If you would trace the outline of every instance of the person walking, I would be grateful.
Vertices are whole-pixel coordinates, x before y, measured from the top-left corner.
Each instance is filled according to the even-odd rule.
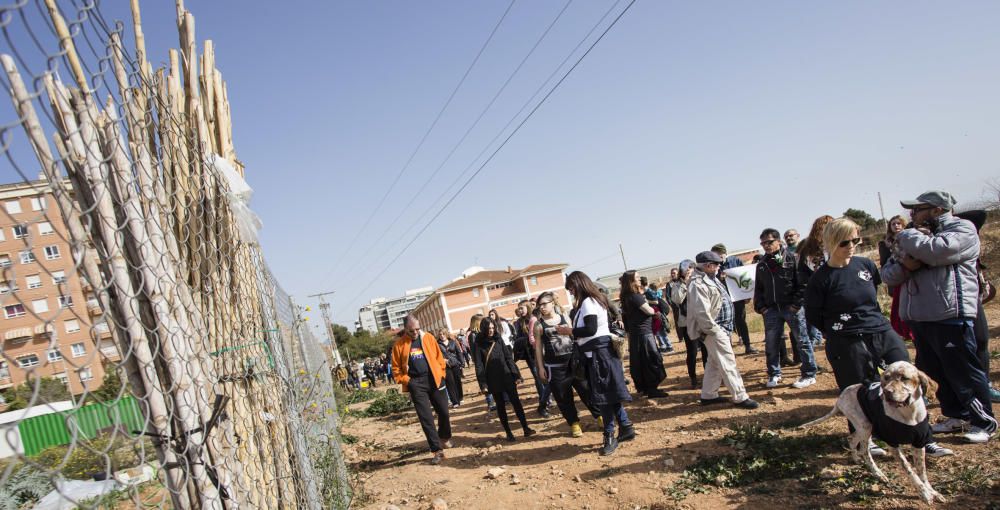
[[[569,426],[572,437],[582,437],[583,433],[573,395],[574,390],[595,419],[600,416],[600,411],[591,404],[590,392],[585,380],[574,378],[571,364],[574,347],[573,336],[557,333],[558,326],[570,326],[570,320],[558,310],[558,301],[554,293],[546,291],[539,295],[537,299],[538,320],[534,324],[536,372],[547,384],[561,414]]]
[[[404,321],[403,334],[395,341],[392,352],[392,364],[395,380],[401,384],[402,391],[409,394],[426,440],[433,455],[431,463],[437,465],[445,459],[443,448],[452,448],[451,437],[452,437],[447,396],[444,389],[447,365],[437,341],[432,335],[421,330],[419,320],[413,316],[408,316]],[[435,430],[434,417],[436,413],[438,422]]]
[[[678,307],[678,311],[676,324],[680,338],[684,342],[686,351],[686,365],[692,389],[697,389],[699,385],[696,370],[698,354],[700,349],[703,369],[707,363],[708,353],[705,344],[697,337],[692,338],[688,328],[687,303],[689,292],[689,284],[695,268],[695,262],[685,258],[680,264],[678,281],[671,288],[671,302]]]
[[[694,335],[702,341],[709,354],[702,385],[700,403],[705,406],[726,401],[718,393],[723,382],[731,394],[731,401],[735,406],[745,409],[756,409],[759,405],[747,393],[736,364],[735,354],[732,348],[731,335],[733,328],[733,308],[729,293],[717,276],[724,259],[712,250],[697,254],[695,261],[698,265],[689,285],[687,308],[688,324],[688,335]]]
[[[909,355],[902,340],[883,315],[876,296],[881,279],[877,266],[870,259],[854,255],[861,240],[859,226],[849,218],[841,218],[827,222],[822,233],[822,246],[828,247],[829,259],[818,263],[805,291],[805,313],[809,324],[822,330],[827,337],[826,356],[831,365],[838,387],[842,391],[850,385],[878,383],[880,379],[878,367],[900,361],[909,361]],[[952,451],[933,442],[926,447],[926,453],[931,456],[952,455]],[[886,451],[869,440],[869,449],[873,455],[886,456]],[[809,242],[808,238],[803,244],[804,249]],[[853,426],[849,424],[849,429],[853,433]]]
[[[611,349],[611,336],[608,324],[609,301],[589,277],[581,271],[575,271],[567,276],[565,287],[574,299],[574,308],[571,313],[572,325],[557,326],[556,330],[559,335],[572,335],[576,343],[575,363],[580,363],[591,392],[591,404],[601,411],[604,428],[604,441],[599,453],[603,456],[612,455],[620,443],[635,438],[635,430],[622,404],[632,399],[625,384],[621,361]],[[619,435],[615,436],[615,423],[619,426]]]
[[[652,330],[657,343],[658,351],[662,354],[669,354],[675,352],[668,335],[670,330],[668,317],[670,310],[663,298],[663,292],[656,283],[650,283],[649,287],[645,294],[647,302],[654,312],[652,319]]]
[[[749,355],[758,354],[758,350],[751,346],[748,326],[746,320],[746,304],[749,299],[733,301],[734,326],[734,330],[742,343],[744,347],[744,355]],[[718,278],[725,283],[726,276],[725,271],[732,268],[741,267],[745,264],[738,256],[728,256],[728,252],[726,246],[719,242],[710,249],[720,256],[724,261],[718,272]]]
[[[795,257],[782,246],[779,232],[772,228],[766,228],[760,235],[760,243],[766,253],[756,267],[754,301],[755,310],[764,316],[765,330],[765,351],[767,362],[768,381],[766,387],[775,388],[782,380],[779,343],[786,322],[793,332],[793,344],[798,351],[801,363],[800,368],[800,378],[791,386],[800,389],[816,384],[816,369],[812,342],[808,341],[808,332],[802,308],[805,283],[800,281],[798,276]]]
[[[973,443],[986,443],[998,428],[990,399],[989,380],[978,359],[974,325],[979,309],[979,284],[976,264],[980,250],[979,238],[973,223],[953,216],[952,211],[956,202],[952,194],[942,191],[927,191],[914,200],[900,202],[903,207],[910,210],[913,227],[905,229],[896,236],[897,252],[882,269],[882,278],[887,284],[901,286],[899,307],[901,316],[912,329],[916,351],[916,365],[938,383],[937,397],[946,421],[933,425],[932,430],[937,433],[957,432],[969,427],[964,439]]]
[[[656,313],[646,300],[639,280],[635,271],[631,270],[625,272],[620,278],[621,290],[620,296],[625,326],[628,334],[630,375],[637,391],[649,398],[662,398],[669,395],[657,388],[666,377],[666,372],[652,329],[653,317]]]
[[[482,361],[476,357],[480,354],[476,348],[476,342],[479,336],[479,328],[484,316],[477,313],[470,318],[470,322],[467,334],[470,351],[477,381],[483,380],[483,374],[479,371],[482,366]],[[489,413],[495,412],[496,408],[495,402],[490,394],[486,393],[485,399]]]
[[[496,323],[492,318],[487,317],[481,321],[475,345],[477,352],[477,374],[481,374],[479,381],[481,392],[491,394],[496,405],[496,412],[506,435],[507,440],[512,442],[516,440],[509,425],[506,403],[510,403],[522,427],[525,438],[536,433],[529,426],[516,387],[523,382],[519,370],[514,362],[512,352],[504,343]]]
[[[342,389],[347,390],[348,388],[347,382],[348,376],[347,370],[342,365],[338,365],[336,369],[336,376],[339,383]]]
[[[798,245],[797,255],[797,268],[799,279],[807,284],[815,271],[826,259],[823,238],[824,229],[834,218],[829,215],[823,215],[814,220],[808,237]],[[810,340],[814,347],[821,345],[823,340],[821,330],[807,322],[807,326]],[[808,309],[804,312],[808,315]]]
[[[535,304],[528,300],[523,300],[518,305],[516,313],[517,319],[514,324],[514,355],[515,362],[523,359],[526,363],[532,376],[538,399],[537,413],[544,418],[550,418],[548,410],[550,403],[550,390],[545,382],[538,376],[534,345],[532,341],[533,332],[532,327],[535,318],[534,313]]]
[[[664,290],[664,297],[671,310],[675,327],[677,329],[676,333],[679,342],[683,343],[684,341],[679,330],[680,326],[680,322],[679,315],[680,313],[678,305],[674,303],[671,297],[674,293],[675,286],[684,285],[684,283],[680,281],[679,272],[679,268],[672,268],[670,271],[670,280]]]
[[[448,396],[451,403],[451,408],[456,408],[460,406],[463,399],[462,376],[462,353],[459,345],[447,328],[442,328],[439,332],[438,339],[439,345],[446,361],[446,384]]]

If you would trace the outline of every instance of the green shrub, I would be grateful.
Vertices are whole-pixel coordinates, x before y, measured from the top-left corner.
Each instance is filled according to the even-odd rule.
[[[357,414],[366,417],[378,417],[385,416],[400,412],[408,409],[413,405],[407,396],[403,395],[397,390],[390,389],[374,399],[366,409]]]
[[[22,464],[13,469],[10,476],[0,488],[0,510],[17,510],[21,508],[27,508],[33,503],[52,491],[54,487],[48,474],[31,466]]]
[[[31,460],[49,470],[57,471],[71,479],[90,479],[93,473],[102,472],[109,474],[119,470],[135,467],[155,459],[156,453],[147,437],[141,440],[126,437],[119,434],[112,440],[110,435],[102,436],[91,439],[78,439],[75,444],[50,447],[35,455]]]

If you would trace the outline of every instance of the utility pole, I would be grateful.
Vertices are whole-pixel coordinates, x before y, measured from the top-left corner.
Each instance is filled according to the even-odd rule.
[[[329,313],[330,305],[325,301],[324,296],[334,294],[335,291],[326,292],[307,296],[310,297],[316,297],[319,301],[319,307],[327,329],[329,337],[332,343],[332,348],[336,364],[342,364],[342,359],[340,355],[336,338],[332,326],[332,322]]]
[[[624,269],[626,271],[628,271],[628,268],[624,253],[623,248],[621,243],[619,243],[619,247],[623,263]]]
[[[881,192],[877,192],[877,194],[882,220],[887,223],[884,210],[883,203],[881,195]]]

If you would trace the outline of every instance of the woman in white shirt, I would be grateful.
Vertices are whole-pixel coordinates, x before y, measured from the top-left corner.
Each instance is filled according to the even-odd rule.
[[[611,338],[608,326],[608,299],[584,272],[576,271],[567,276],[565,287],[573,297],[575,305],[571,313],[572,326],[562,325],[557,327],[558,334],[573,335],[577,346],[576,360],[582,364],[591,394],[591,404],[601,411],[604,424],[604,443],[600,451],[601,455],[611,455],[616,449],[619,442],[631,440],[635,437],[635,431],[621,402],[632,401],[626,385],[621,361],[611,349]],[[616,420],[620,428],[619,435],[615,437],[615,426]]]

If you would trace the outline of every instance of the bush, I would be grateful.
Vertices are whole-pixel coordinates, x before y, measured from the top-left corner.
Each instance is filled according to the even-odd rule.
[[[3,398],[9,405],[6,411],[13,411],[26,408],[33,395],[37,392],[37,398],[33,404],[37,405],[68,400],[72,398],[66,386],[60,381],[54,378],[42,377],[40,378],[32,378],[20,385],[6,392]]]
[[[100,436],[93,439],[78,439],[75,444],[49,447],[30,459],[48,470],[58,471],[69,479],[90,479],[93,473],[104,472],[109,475],[119,470],[135,467],[155,459],[155,451],[149,438],[135,439],[118,434],[112,439],[110,435]]]
[[[409,409],[412,405],[411,400],[394,389],[390,389],[373,400],[372,402],[365,410],[358,413],[359,416],[368,417],[378,417],[391,415]]]
[[[28,465],[19,465],[13,469],[10,476],[0,488],[0,510],[17,510],[21,508],[28,508],[31,504],[45,496],[54,489],[50,477],[46,473]]]

